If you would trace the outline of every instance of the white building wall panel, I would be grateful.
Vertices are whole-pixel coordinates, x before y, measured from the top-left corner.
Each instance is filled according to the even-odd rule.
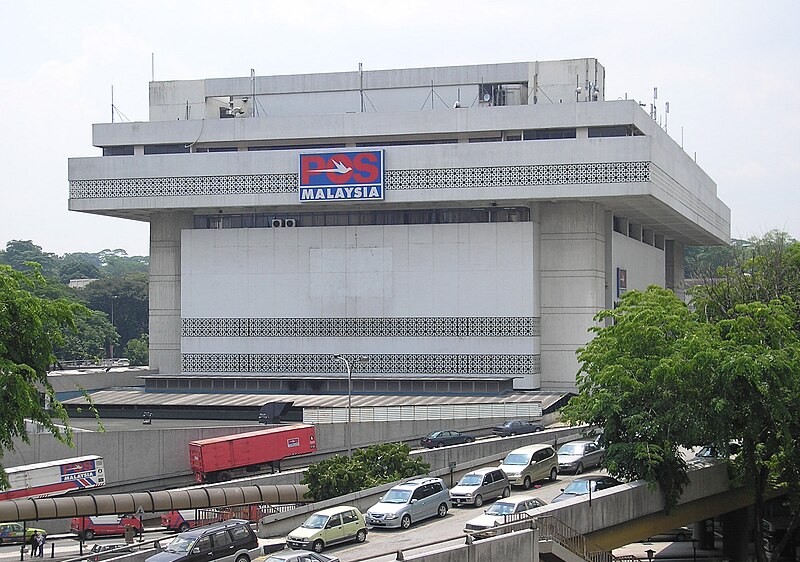
[[[182,238],[182,276],[181,306],[183,319],[358,319],[539,317],[539,305],[534,289],[538,274],[534,269],[534,230],[532,222],[513,223],[408,225],[349,227],[206,230],[184,230]],[[336,353],[425,354],[500,354],[534,355],[539,353],[538,337],[492,334],[487,337],[416,337],[412,332],[403,337],[360,337],[344,332],[321,337],[230,337],[225,333],[182,337],[183,354],[332,354]]]

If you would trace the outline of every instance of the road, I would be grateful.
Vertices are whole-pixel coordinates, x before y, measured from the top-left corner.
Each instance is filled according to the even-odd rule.
[[[325,551],[329,555],[339,557],[342,562],[355,562],[361,560],[395,561],[397,549],[405,551],[428,544],[435,544],[437,549],[449,545],[464,544],[465,536],[463,530],[467,521],[481,514],[491,504],[487,502],[482,508],[461,507],[450,509],[447,516],[443,519],[433,518],[417,523],[407,530],[375,528],[371,529],[366,542],[361,544],[352,543],[331,547]],[[527,491],[515,487],[511,495],[535,495],[549,503],[575,476],[571,475],[560,475],[556,482],[540,481],[539,486]],[[603,474],[603,472],[584,472],[580,477]]]

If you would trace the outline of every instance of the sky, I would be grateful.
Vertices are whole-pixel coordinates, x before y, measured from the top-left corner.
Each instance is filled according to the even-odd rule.
[[[1,0],[0,45],[3,54],[0,87],[6,104],[0,113],[3,132],[0,148],[3,180],[0,184],[0,249],[10,240],[31,240],[46,252],[63,253],[124,249],[130,255],[149,255],[147,223],[68,211],[67,158],[101,155],[91,141],[91,124],[111,122],[112,87],[115,108],[130,121],[148,120],[148,81],[249,76],[251,67],[259,75],[355,71],[361,62],[366,70],[596,57],[606,70],[606,99],[633,98],[650,104],[657,86],[660,115],[669,101],[668,132],[717,184],[718,195],[731,210],[731,237],[750,238],[777,228],[800,240],[800,32],[800,1],[747,2],[738,0],[544,2],[537,0],[338,1],[320,0],[208,2],[204,0],[130,1]]]

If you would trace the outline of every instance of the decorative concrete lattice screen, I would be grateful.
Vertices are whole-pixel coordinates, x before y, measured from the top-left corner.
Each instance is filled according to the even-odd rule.
[[[401,170],[386,170],[385,175],[385,186],[387,190],[450,189],[477,188],[646,182],[651,181],[650,163],[646,161],[613,162],[458,168]],[[258,174],[254,175],[236,175],[75,180],[69,182],[70,199],[112,198],[125,197],[158,197],[297,193],[297,174]]]
[[[542,414],[541,402],[517,403],[436,405],[355,407],[350,410],[352,422],[395,421],[469,419],[492,418],[522,418],[527,419],[540,418]],[[303,412],[303,422],[316,424],[333,423],[346,423],[348,419],[348,413],[347,408],[314,408],[304,407]]]

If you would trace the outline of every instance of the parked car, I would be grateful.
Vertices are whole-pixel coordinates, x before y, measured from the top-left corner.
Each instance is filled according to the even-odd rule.
[[[591,487],[591,492],[596,492],[622,484],[618,480],[607,476],[593,476],[591,477],[583,477],[572,480],[566,487],[562,489],[562,493],[551,500],[551,503],[554,503],[577,497],[588,496]]]
[[[0,544],[4,544],[25,542],[28,543],[33,535],[37,532],[41,535],[46,536],[46,532],[44,530],[33,527],[24,527],[22,523],[16,522],[9,522],[5,523],[0,523]]]
[[[573,472],[577,475],[581,473],[587,468],[598,467],[602,464],[604,458],[605,452],[595,441],[588,441],[580,440],[563,444],[558,450],[558,458],[559,472]]]
[[[523,420],[510,420],[499,426],[492,428],[493,435],[500,436],[511,436],[544,431],[545,426],[541,424]]]
[[[485,500],[511,496],[511,484],[503,471],[498,468],[481,468],[467,473],[460,479],[456,486],[450,489],[450,499],[453,506],[462,505],[482,506]]]
[[[729,441],[727,451],[721,449],[713,445],[702,446],[695,456],[696,458],[711,459],[719,459],[732,458],[739,454],[741,450],[741,444],[737,441]]]
[[[340,562],[339,558],[311,551],[301,550],[294,551],[280,552],[272,554],[265,559],[264,562]]]
[[[112,515],[92,516],[74,517],[71,521],[71,532],[76,533],[83,540],[92,540],[96,535],[109,536],[117,535],[122,536],[125,534],[125,529],[129,526],[133,528],[135,534],[139,535],[144,531],[140,519],[130,514],[126,515]]]
[[[449,430],[443,431],[435,431],[430,433],[419,441],[423,447],[431,448],[467,443],[475,442],[475,437],[471,435],[457,431]]]
[[[507,516],[518,514],[546,505],[545,501],[537,497],[531,496],[522,495],[503,499],[496,502],[483,514],[468,521],[465,526],[464,532],[483,530],[490,528],[504,523]]]
[[[534,482],[548,478],[554,482],[558,474],[558,464],[556,452],[551,445],[543,444],[536,444],[512,450],[505,458],[499,468],[505,473],[512,485],[518,485],[529,490]]]
[[[411,524],[434,516],[445,517],[450,503],[449,491],[441,478],[421,477],[409,480],[392,488],[374,505],[367,512],[366,519],[368,524],[377,527],[399,527],[405,529],[409,528]]]
[[[289,533],[286,542],[291,549],[307,549],[318,553],[330,545],[348,541],[365,542],[367,535],[367,530],[364,516],[356,507],[348,506],[339,506],[319,511],[308,517],[302,525]]]
[[[489,509],[485,510],[483,514],[469,520],[464,526],[464,532],[468,533],[472,531],[484,531],[503,524],[508,520],[512,520],[520,517],[524,517],[525,512],[532,510],[547,504],[543,499],[532,496],[522,495],[495,501]],[[488,533],[480,533],[485,536]]]
[[[691,528],[683,526],[660,533],[647,538],[645,542],[681,542],[691,540],[693,536],[693,532]]]
[[[166,547],[163,551],[148,558],[144,562],[249,562],[262,555],[262,550],[259,546],[258,540],[251,527],[249,522],[241,519],[231,519],[226,521],[214,523],[210,525],[195,528],[177,535]]]

